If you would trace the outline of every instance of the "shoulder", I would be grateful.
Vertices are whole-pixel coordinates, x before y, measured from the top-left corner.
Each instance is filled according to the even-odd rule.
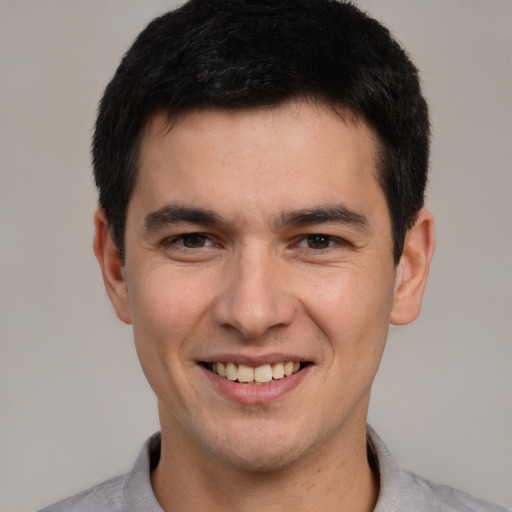
[[[507,512],[511,512],[506,509],[497,505],[480,500],[467,493],[448,486],[431,482],[413,473],[400,468],[383,442],[371,427],[368,427],[368,453],[379,476],[380,484],[379,498],[374,512]]]
[[[442,485],[431,482],[419,476],[407,471],[403,471],[402,478],[402,489],[404,501],[415,506],[414,510],[418,512],[429,512],[433,511],[440,512],[509,512],[507,509],[498,505],[481,500],[465,492],[446,485]]]
[[[158,503],[152,490],[150,478],[151,470],[157,465],[160,454],[160,435],[157,433],[148,439],[142,447],[130,472],[106,481],[80,493],[60,501],[39,511],[40,512],[163,512]]]
[[[104,482],[70,497],[64,499],[46,507],[38,512],[88,512],[92,511],[99,512],[117,512],[121,510],[122,504],[122,489],[125,475],[123,475]]]

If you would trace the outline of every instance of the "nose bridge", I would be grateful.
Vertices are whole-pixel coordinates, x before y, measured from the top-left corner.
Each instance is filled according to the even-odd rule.
[[[230,326],[241,332],[245,337],[253,339],[263,335],[273,328],[286,326],[291,322],[294,314],[294,307],[292,298],[286,288],[286,276],[279,257],[265,243],[254,243],[245,245],[238,250],[230,262],[222,292],[218,298],[215,310],[217,322],[225,326]]]

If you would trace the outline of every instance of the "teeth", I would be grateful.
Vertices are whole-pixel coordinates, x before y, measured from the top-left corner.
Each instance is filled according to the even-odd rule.
[[[300,362],[282,362],[271,365],[267,364],[254,368],[242,364],[238,365],[231,362],[226,363],[218,362],[214,362],[209,366],[212,371],[220,376],[232,381],[236,381],[244,383],[267,383],[273,380],[277,380],[290,376],[299,371],[300,367]]]
[[[254,369],[248,366],[243,365],[239,365],[238,368],[238,378],[239,382],[246,382],[248,383],[254,381]]]
[[[289,377],[290,376],[293,374],[294,364],[293,362],[288,362],[284,364],[284,372],[285,376]]]
[[[274,379],[280,379],[284,377],[285,375],[284,368],[284,364],[282,363],[278,363],[272,366],[272,375]]]
[[[261,383],[269,382],[273,379],[273,374],[271,366],[267,364],[256,368],[253,373],[254,373],[254,381]]]
[[[231,381],[237,380],[238,376],[238,370],[237,366],[233,363],[227,363],[226,368],[226,378],[229,380],[233,380]]]

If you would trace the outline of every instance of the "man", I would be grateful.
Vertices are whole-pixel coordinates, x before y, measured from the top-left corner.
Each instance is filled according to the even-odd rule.
[[[120,319],[133,325],[136,348],[145,373],[158,398],[161,432],[145,444],[132,471],[44,510],[150,511],[239,510],[332,510],[375,511],[504,510],[447,487],[435,485],[399,469],[375,432],[366,426],[370,390],[385,344],[389,324],[407,324],[418,316],[434,247],[433,219],[422,206],[428,166],[429,122],[415,67],[386,29],[349,4],[322,0],[194,0],[152,22],[129,49],[101,101],[93,144],[94,171],[100,197],[94,246],[109,296]]]

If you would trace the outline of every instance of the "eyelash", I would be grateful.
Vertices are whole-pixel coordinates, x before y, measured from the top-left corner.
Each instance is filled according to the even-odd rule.
[[[348,243],[343,240],[333,236],[320,233],[315,233],[302,236],[296,246],[299,247],[313,250],[315,251],[328,249],[334,247],[338,245],[347,245]],[[317,243],[318,241],[326,243],[327,245],[319,247],[312,247],[309,245],[312,241],[314,244],[316,240]],[[300,245],[302,244],[306,244],[308,246]]]
[[[196,232],[191,233],[185,233],[171,238],[165,241],[164,243],[167,247],[175,245],[178,245],[179,242],[183,242],[180,248],[187,249],[198,249],[215,245],[211,240],[207,234]],[[196,247],[187,247],[184,242],[194,238],[198,238],[205,242],[210,242],[206,245],[199,245]]]

